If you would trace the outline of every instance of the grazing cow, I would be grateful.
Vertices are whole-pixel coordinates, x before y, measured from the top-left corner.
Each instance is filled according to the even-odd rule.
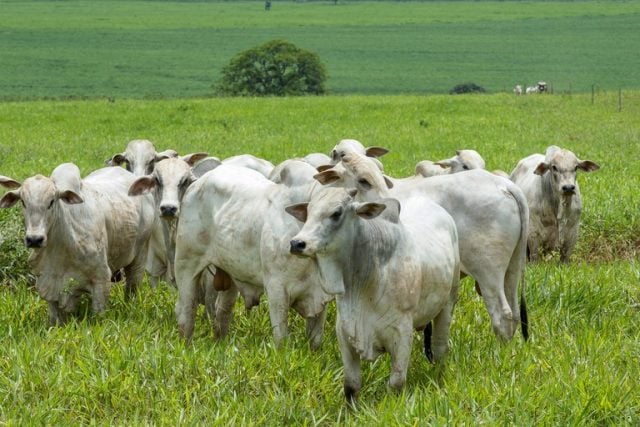
[[[290,253],[313,259],[319,267],[323,287],[327,293],[335,295],[337,304],[336,330],[345,372],[344,389],[347,400],[355,400],[361,387],[360,359],[373,361],[382,352],[390,352],[392,365],[389,385],[397,390],[404,386],[411,352],[412,330],[424,328],[434,319],[433,354],[438,361],[447,351],[449,329],[453,308],[456,302],[459,276],[459,257],[457,233],[454,221],[443,209],[425,197],[415,197],[404,199],[401,210],[397,201],[392,199],[381,200],[375,203],[358,203],[353,198],[355,192],[339,188],[324,188],[313,195],[310,202],[287,207],[286,211],[305,224],[290,242]]]
[[[485,161],[476,150],[456,150],[456,156],[449,159],[439,161],[434,163],[428,160],[421,161],[416,166],[415,170],[417,175],[424,177],[428,177],[461,172],[474,169],[485,169]]]
[[[540,81],[534,86],[528,86],[526,89],[526,94],[546,93],[547,91],[547,86],[546,82],[542,81]]]
[[[151,174],[155,165],[155,163],[166,158],[177,157],[177,152],[174,150],[166,150],[162,152],[157,152],[153,143],[147,140],[131,140],[123,153],[113,155],[111,159],[106,162],[108,166],[118,166],[125,165],[125,168],[137,176],[141,176]]]
[[[243,154],[230,157],[222,160],[222,163],[228,165],[232,165],[240,167],[243,167],[255,170],[262,174],[263,176],[268,178],[270,174],[274,167],[272,163],[264,159],[259,158],[250,154]]]
[[[33,250],[29,260],[32,271],[36,277],[36,287],[41,297],[48,302],[50,325],[64,325],[68,313],[76,311],[78,300],[82,293],[90,293],[93,313],[102,313],[108,301],[111,275],[123,267],[126,277],[126,296],[134,294],[143,274],[147,243],[154,221],[153,203],[150,197],[131,198],[126,194],[135,177],[121,168],[103,168],[82,179],[77,165],[66,163],[57,167],[49,178],[39,175],[26,179],[22,185],[13,180],[2,178],[0,182],[3,186],[18,189],[6,193],[0,200],[0,208],[9,208],[19,201],[23,203],[26,229],[25,244]]]
[[[175,255],[175,223],[179,216],[181,200],[186,190],[196,178],[192,173],[192,168],[195,163],[207,157],[207,153],[194,153],[185,156],[170,158],[157,162],[153,171],[149,174],[138,178],[134,181],[129,190],[129,196],[137,196],[154,190],[153,194],[157,209],[157,214],[161,220],[165,252],[161,256],[164,264],[164,272],[154,272],[151,276],[160,277],[165,275],[170,282],[174,282],[174,270],[173,266]]]
[[[599,165],[589,160],[579,160],[573,152],[554,146],[549,146],[544,154],[533,154],[519,161],[511,175],[513,182],[520,187],[526,196],[530,212],[530,218],[528,240],[528,252],[530,261],[538,261],[541,250],[544,255],[559,248],[561,262],[568,263],[578,237],[582,205],[581,195],[576,178],[577,170],[591,172],[599,169]]]
[[[473,170],[461,173],[437,176],[426,179],[408,179],[392,180],[393,187],[389,188],[388,181],[373,162],[367,157],[353,153],[343,158],[343,172],[329,169],[315,176],[323,184],[334,182],[347,188],[356,187],[360,200],[371,201],[383,197],[395,197],[402,203],[406,198],[416,195],[426,196],[441,206],[453,217],[458,231],[461,266],[461,271],[475,279],[491,318],[493,329],[497,336],[507,340],[512,339],[520,319],[523,337],[528,337],[524,291],[520,294],[520,308],[518,304],[518,282],[523,278],[526,259],[526,240],[529,215],[525,197],[520,188],[508,180],[483,170]]]
[[[341,161],[342,157],[346,154],[353,152],[375,158],[381,157],[389,152],[389,150],[385,148],[375,146],[366,148],[359,141],[352,139],[343,139],[331,150],[331,164],[336,164]],[[378,165],[382,170],[382,164],[378,161]]]
[[[274,339],[277,345],[287,336],[287,318],[289,308],[293,308],[306,319],[308,337],[312,348],[317,348],[321,341],[326,313],[325,305],[333,298],[322,290],[319,274],[313,261],[296,258],[288,253],[289,241],[300,227],[296,221],[283,213],[285,206],[307,200],[312,189],[317,183],[307,178],[308,184],[289,187],[269,181],[256,170],[223,164],[193,183],[183,198],[181,217],[177,227],[175,268],[179,297],[175,307],[180,332],[187,339],[191,338],[194,326],[194,297],[197,281],[210,264],[227,272],[244,297],[246,309],[256,305],[262,292],[266,290]],[[311,177],[317,172],[313,167],[305,164]]]

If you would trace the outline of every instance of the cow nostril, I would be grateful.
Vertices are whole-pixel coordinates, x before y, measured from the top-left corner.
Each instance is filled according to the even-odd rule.
[[[160,211],[162,216],[175,216],[177,212],[177,207],[175,206],[160,206]]]
[[[302,253],[302,252],[306,247],[306,243],[301,240],[295,239],[290,241],[290,252],[293,253]]]
[[[26,236],[25,239],[25,243],[27,247],[32,248],[37,248],[42,247],[42,246],[44,242],[44,237],[42,236]]]
[[[575,185],[563,185],[562,188],[563,192],[574,192],[575,190]]]

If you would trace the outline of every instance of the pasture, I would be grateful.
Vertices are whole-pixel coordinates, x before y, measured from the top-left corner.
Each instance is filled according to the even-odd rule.
[[[407,384],[401,395],[387,391],[388,356],[363,367],[363,388],[358,409],[351,410],[343,403],[341,363],[333,329],[336,309],[332,308],[322,349],[310,352],[299,315],[291,316],[291,336],[282,349],[273,346],[266,300],[248,314],[238,303],[229,338],[216,342],[205,318],[199,314],[193,341],[187,345],[179,338],[173,311],[176,292],[164,285],[154,292],[145,284],[134,302],[125,303],[122,285],[113,286],[110,308],[101,316],[80,316],[61,328],[48,328],[46,304],[29,286],[20,209],[0,210],[0,337],[0,422],[10,424],[260,424],[316,424],[379,425],[400,424],[637,425],[640,420],[640,334],[640,292],[638,187],[640,178],[636,160],[640,154],[640,92],[623,92],[623,111],[618,111],[617,93],[600,93],[591,104],[590,94],[517,97],[503,94],[482,96],[350,96],[290,99],[122,100],[12,102],[0,104],[0,173],[21,180],[38,172],[48,175],[57,164],[74,160],[86,176],[134,138],[149,138],[159,149],[174,148],[183,154],[203,150],[222,158],[241,153],[252,153],[275,162],[314,151],[326,152],[341,138],[357,138],[367,145],[382,145],[392,150],[383,158],[388,175],[410,175],[417,160],[449,158],[457,148],[475,148],[485,157],[488,169],[511,170],[520,158],[554,144],[573,150],[579,157],[600,163],[602,170],[578,177],[584,201],[582,234],[571,266],[559,266],[555,258],[529,267],[526,274],[531,339],[525,344],[519,335],[509,344],[498,344],[490,328],[488,316],[469,279],[464,279],[451,330],[450,354],[444,367],[429,364],[421,353],[422,338],[416,333]]]
[[[445,93],[458,84],[472,81],[491,92],[508,91],[516,84],[530,84],[544,79],[558,92],[589,92],[593,84],[608,90],[639,88],[640,58],[630,53],[640,51],[640,32],[636,31],[640,15],[640,1],[585,1],[557,2],[535,1],[387,2],[345,1],[273,2],[272,11],[266,12],[262,1],[215,2],[195,1],[118,1],[100,2],[81,0],[59,2],[2,0],[0,30],[0,100],[76,97],[156,98],[211,97],[221,69],[237,53],[279,37],[318,54],[330,73],[326,88],[333,94],[410,94]]]

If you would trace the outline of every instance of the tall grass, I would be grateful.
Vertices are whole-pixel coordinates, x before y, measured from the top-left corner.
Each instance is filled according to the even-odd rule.
[[[388,356],[364,365],[361,403],[354,411],[345,406],[342,391],[342,366],[334,334],[335,308],[331,306],[324,346],[315,354],[307,347],[302,319],[291,313],[291,336],[282,348],[274,349],[266,300],[249,313],[238,304],[229,337],[217,342],[203,312],[199,313],[193,342],[186,345],[178,336],[174,313],[175,291],[163,285],[155,291],[144,285],[134,301],[125,303],[122,286],[114,286],[110,306],[101,317],[83,313],[62,328],[47,328],[47,306],[30,287],[21,240],[20,213],[18,209],[0,212],[1,271],[12,271],[0,288],[0,422],[10,424],[307,424],[387,425],[398,424],[637,425],[640,420],[640,364],[640,269],[637,256],[639,172],[633,163],[640,150],[640,93],[624,92],[624,109],[617,111],[617,94],[600,93],[592,105],[590,95],[518,97],[503,95],[473,96],[352,96],[311,99],[241,99],[0,103],[0,173],[21,180],[36,173],[48,174],[60,162],[75,161],[86,175],[135,138],[150,138],[159,149],[174,148],[183,153],[205,150],[220,157],[249,152],[276,162],[313,151],[327,152],[339,138],[357,138],[367,145],[383,145],[393,150],[383,159],[389,175],[410,175],[417,160],[448,158],[459,148],[476,148],[485,158],[489,169],[511,170],[518,159],[556,143],[601,164],[602,170],[579,178],[584,198],[583,231],[573,265],[560,267],[555,259],[528,267],[526,278],[532,339],[525,344],[520,337],[501,345],[493,335],[486,311],[469,278],[464,280],[452,327],[449,358],[444,366],[430,365],[421,353],[421,337],[416,333],[406,389],[398,395],[387,390]]]
[[[636,31],[640,12],[640,1],[611,2],[599,1],[552,2],[543,1],[377,2],[274,2],[271,12],[264,11],[263,2],[178,2],[129,0],[102,2],[78,0],[61,2],[33,1],[1,1],[0,99],[24,99],[78,97],[170,98],[210,96],[222,68],[239,52],[279,37],[318,54],[329,70],[328,90],[335,94],[445,93],[457,84],[472,81],[490,91],[510,91],[515,84],[530,84],[546,79],[557,91],[589,91],[593,83],[607,89],[638,88],[640,59],[632,53],[640,49],[640,32]]]

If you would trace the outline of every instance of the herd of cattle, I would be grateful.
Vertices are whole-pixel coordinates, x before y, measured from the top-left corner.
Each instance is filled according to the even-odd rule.
[[[105,310],[112,282],[124,276],[127,297],[134,294],[146,271],[153,287],[160,279],[177,286],[176,316],[180,332],[187,340],[192,337],[197,306],[202,303],[219,337],[227,334],[237,297],[242,294],[247,309],[257,304],[262,293],[266,293],[274,339],[279,344],[287,335],[287,316],[291,307],[306,319],[308,338],[313,349],[321,344],[328,304],[334,298],[337,305],[336,331],[344,366],[346,398],[355,399],[361,387],[360,360],[372,360],[383,352],[390,352],[392,363],[390,386],[400,389],[405,382],[414,329],[424,330],[426,356],[437,361],[447,352],[449,328],[461,276],[472,276],[489,314],[494,332],[500,339],[511,340],[519,324],[526,340],[528,334],[523,284],[525,261],[559,249],[561,260],[567,263],[577,239],[582,201],[575,175],[579,169],[590,173],[600,166],[555,146],[521,160],[511,174],[486,172],[482,158],[474,150],[459,150],[453,158],[437,162],[420,161],[414,176],[397,179],[385,175],[379,158],[388,151],[379,147],[366,148],[356,140],[341,140],[328,155],[316,153],[276,165],[247,154],[221,160],[200,152],[180,157],[173,149],[159,153],[149,140],[133,140],[123,153],[112,156],[107,166],[82,178],[78,167],[70,163],[59,165],[48,178],[38,174],[21,182],[0,175],[0,185],[10,189],[0,200],[1,209],[22,203],[25,222],[25,245],[32,249],[29,261],[39,294],[48,303],[50,324],[60,325],[75,311],[81,294],[89,294],[94,313]]]

